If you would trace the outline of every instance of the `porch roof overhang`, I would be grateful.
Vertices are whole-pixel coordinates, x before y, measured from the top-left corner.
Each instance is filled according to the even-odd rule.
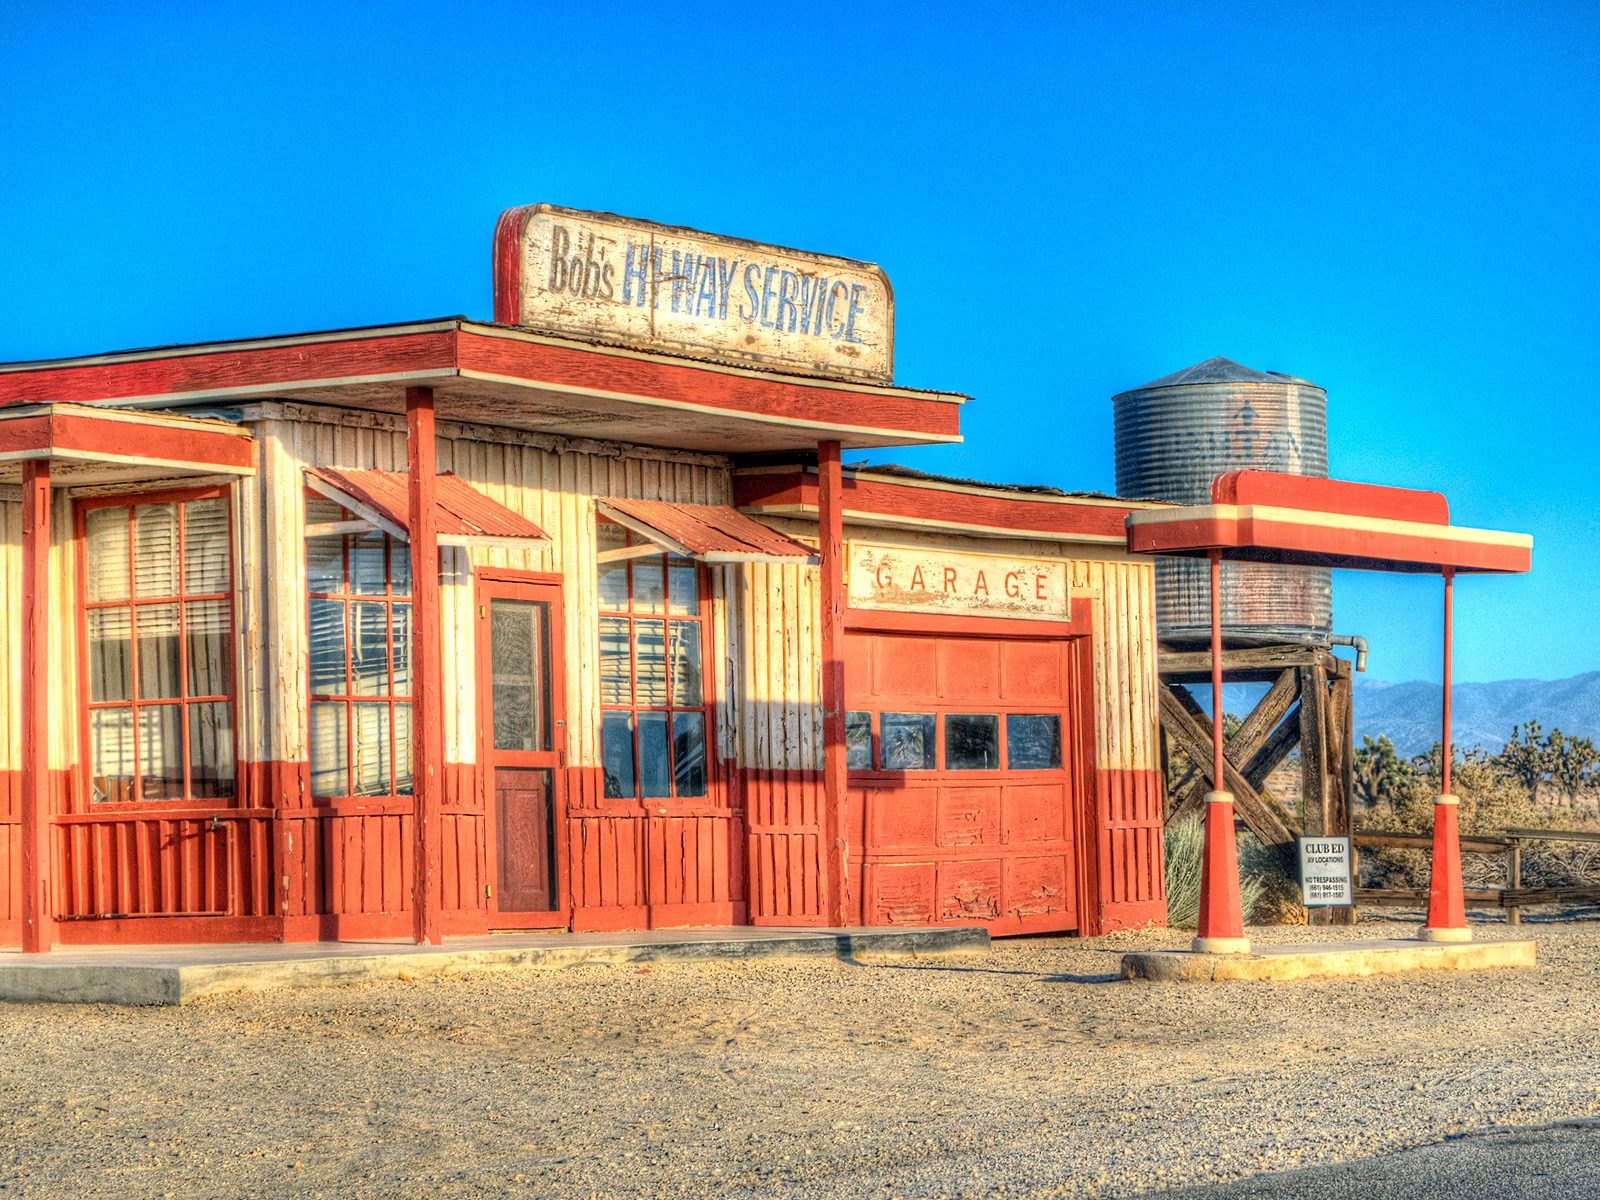
[[[1130,513],[1126,519],[1127,548],[1133,553],[1204,557],[1219,553],[1222,559],[1402,573],[1522,573],[1530,570],[1532,539],[1530,535],[1450,526],[1446,499],[1439,493],[1257,471],[1240,471],[1215,477],[1209,505],[1176,506]]]
[[[141,409],[287,399],[396,413],[403,412],[406,387],[431,386],[439,419],[498,425],[551,434],[723,453],[779,452],[814,448],[820,440],[836,440],[851,448],[961,441],[958,412],[965,397],[954,394],[737,367],[547,335],[456,317],[426,322],[141,350],[54,361],[0,364],[0,406],[58,400]]]
[[[765,526],[729,506],[610,498],[595,501],[598,513],[647,539],[655,547],[708,563],[778,562],[817,563],[817,552],[805,544]],[[639,547],[628,547],[600,553],[600,562],[615,561],[639,554]]]
[[[158,413],[112,410],[73,403],[42,403],[0,408],[0,481],[17,482],[25,460],[49,461],[53,482],[58,486],[92,485],[216,475],[250,476],[255,471],[253,439],[246,428],[220,420]]]
[[[550,539],[535,523],[484,495],[452,472],[436,475],[436,519],[440,546],[495,546],[527,549]],[[326,468],[307,468],[305,481],[316,492],[350,509],[359,519],[400,539],[409,539],[409,507],[408,476],[404,473]]]

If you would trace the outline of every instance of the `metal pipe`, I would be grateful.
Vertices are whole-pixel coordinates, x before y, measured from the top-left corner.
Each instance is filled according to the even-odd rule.
[[[1211,682],[1212,686],[1213,764],[1213,791],[1227,792],[1224,775],[1224,741],[1223,728],[1221,603],[1220,592],[1221,552],[1213,549],[1210,553]]]
[[[1451,793],[1452,730],[1451,725],[1453,586],[1454,569],[1445,568],[1443,572],[1444,588],[1442,685],[1442,747],[1441,792],[1448,797]]]
[[[1331,645],[1339,645],[1352,647],[1356,650],[1355,669],[1358,673],[1365,673],[1368,648],[1368,642],[1364,637],[1357,635],[1334,635],[1329,639]]]

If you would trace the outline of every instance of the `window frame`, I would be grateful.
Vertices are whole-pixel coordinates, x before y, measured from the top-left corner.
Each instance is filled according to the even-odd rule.
[[[77,639],[78,733],[79,811],[100,813],[147,812],[158,807],[189,811],[247,807],[247,775],[240,758],[239,694],[241,662],[237,608],[237,527],[232,484],[115,493],[72,498],[72,524],[75,547],[74,632]],[[136,624],[130,624],[130,700],[94,702],[90,700],[88,615],[91,610],[125,608],[132,618],[138,607],[163,604],[176,605],[179,613],[179,697],[148,701],[138,700],[138,641]],[[165,597],[136,597],[133,550],[135,510],[142,505],[179,504],[178,593]],[[191,704],[225,702],[229,705],[234,784],[232,797],[192,797],[188,709]],[[141,707],[177,707],[182,715],[179,722],[184,794],[181,798],[144,799],[140,794],[138,712]],[[227,590],[187,595],[182,577],[188,525],[180,509],[186,502],[221,499],[227,522]],[[228,617],[228,693],[198,697],[188,696],[187,603],[220,599],[226,601]],[[89,512],[110,508],[128,509],[129,563],[129,594],[126,600],[88,602],[87,524]],[[124,708],[133,715],[134,799],[95,801],[92,796],[94,771],[92,729],[92,712]]]
[[[1003,706],[986,707],[929,705],[917,708],[913,700],[900,708],[859,708],[847,706],[846,716],[862,713],[868,714],[872,765],[868,767],[846,767],[850,777],[883,776],[912,780],[926,779],[932,775],[958,771],[963,776],[1034,776],[1048,772],[1074,770],[1072,759],[1077,752],[1070,742],[1071,709],[1033,705],[1021,706],[1015,709]],[[932,766],[917,768],[887,768],[882,765],[883,740],[880,722],[885,713],[930,716],[934,719],[934,762]],[[949,766],[947,762],[947,718],[954,716],[992,716],[997,718],[997,766],[990,768],[962,768]],[[1012,716],[1056,718],[1061,762],[1057,766],[1038,768],[1015,767],[1010,763],[1009,721]]]
[[[685,559],[619,523],[597,516],[596,527],[609,524],[624,532],[627,547],[656,546],[658,553],[641,553],[620,562],[627,568],[628,604],[626,611],[606,607],[599,594],[600,568],[613,564],[598,564],[595,575],[596,586],[594,640],[598,678],[603,622],[607,618],[624,618],[629,625],[630,705],[607,704],[598,685],[596,691],[599,719],[597,732],[602,788],[605,771],[604,748],[604,721],[606,713],[628,713],[632,718],[633,796],[601,797],[605,805],[643,808],[719,806],[721,774],[717,753],[716,701],[711,640],[713,591],[707,564],[689,557],[695,573],[696,614],[691,615],[671,613],[670,559]],[[698,796],[679,796],[673,749],[673,716],[678,713],[700,713],[703,719],[705,792]],[[634,625],[640,621],[662,621],[665,636],[667,704],[661,705],[638,704],[638,643]],[[697,706],[676,705],[671,665],[671,624],[675,621],[695,622],[699,629],[701,703]],[[638,714],[646,712],[667,713],[669,758],[667,769],[670,795],[644,797]],[[633,569],[638,562],[659,558],[663,568],[663,610],[659,613],[635,613]]]
[[[411,740],[398,737],[394,709],[402,705],[410,710],[411,730],[417,717],[415,683],[415,582],[410,570],[410,543],[375,527],[367,532],[349,531],[326,535],[341,539],[343,591],[335,592],[312,592],[305,551],[301,555],[302,628],[306,637],[305,747],[307,797],[313,806],[334,806],[350,803],[379,804],[412,804],[415,794],[415,763],[411,762],[412,792],[395,791],[399,775],[401,741],[405,741],[409,757]],[[311,676],[311,609],[313,600],[331,600],[344,606],[344,667],[346,688],[352,687],[355,678],[354,605],[360,603],[382,604],[385,609],[385,668],[389,683],[386,692],[364,695],[349,691],[334,693],[313,691]],[[387,706],[388,791],[367,794],[350,791],[355,771],[355,709],[362,703]],[[313,709],[318,704],[342,704],[345,713],[343,766],[346,790],[322,796],[313,791],[312,733]],[[351,540],[374,533],[384,536],[386,546],[384,593],[357,593],[352,590]],[[406,662],[411,680],[404,695],[396,692],[395,620],[394,609],[401,602],[411,610]],[[394,592],[394,550],[403,547],[410,590],[404,593]],[[337,505],[344,515],[340,521],[361,521],[348,505],[308,488],[303,491],[304,500]],[[316,523],[305,520],[302,506],[302,530]],[[303,537],[308,552],[311,538]]]

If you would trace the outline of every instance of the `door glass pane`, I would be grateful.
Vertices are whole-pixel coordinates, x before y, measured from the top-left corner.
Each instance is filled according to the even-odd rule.
[[[230,799],[235,793],[235,776],[231,714],[231,704],[223,702],[192,704],[188,706],[190,795],[198,799]]]
[[[669,611],[676,615],[698,615],[698,580],[695,561],[671,555],[668,560],[669,588]]]
[[[945,769],[950,770],[997,770],[999,766],[998,735],[998,716],[990,714],[950,714],[945,717]]]
[[[639,771],[641,796],[646,799],[670,796],[671,769],[668,740],[668,715],[664,712],[638,712]]]
[[[411,720],[412,710],[410,704],[394,704],[393,709],[395,769],[394,794],[399,795],[411,795],[413,791],[413,734]]]
[[[354,695],[388,695],[388,605],[381,602],[354,602],[352,606],[351,688]]]
[[[703,797],[706,793],[705,718],[703,712],[677,712],[672,717],[673,739],[673,764],[676,795],[680,797]]]
[[[90,715],[93,802],[133,801],[134,754],[133,717],[130,709],[93,710]]]
[[[91,702],[125,701],[131,699],[131,616],[128,607],[105,608],[87,611],[89,663],[89,689]]]
[[[600,622],[600,686],[602,704],[627,705],[632,703],[629,623],[626,618],[602,618]]]
[[[1007,763],[1010,770],[1031,770],[1060,769],[1061,763],[1060,718],[1058,714],[1031,715],[1007,714],[1006,722]]]
[[[345,605],[342,601],[312,598],[308,602],[310,633],[309,661],[310,691],[314,694],[346,694]]]
[[[385,703],[358,703],[352,706],[354,711],[351,794],[361,796],[387,795],[391,793],[389,705]]]
[[[350,539],[349,562],[352,593],[366,595],[383,595],[386,591],[385,549],[388,538],[383,533],[369,533]]]
[[[188,695],[198,697],[228,694],[231,690],[232,643],[228,600],[208,600],[188,603],[185,607],[185,634],[187,641]]]
[[[658,620],[640,620],[634,622],[638,675],[636,692],[638,705],[663,706],[667,705],[667,661],[665,639],[665,622]]]
[[[184,786],[182,752],[182,733],[180,724],[182,705],[171,704],[142,707],[138,712],[139,742],[140,800],[182,799]]]
[[[702,706],[702,660],[700,644],[700,626],[698,622],[675,621],[671,623],[672,702],[675,707]]]
[[[880,714],[880,727],[882,766],[884,770],[933,770],[935,765],[934,745],[935,719],[932,714],[884,712]]]
[[[412,579],[410,548],[409,543],[386,538],[388,545],[388,554],[391,594],[395,596],[410,596]]]
[[[658,614],[663,612],[665,607],[664,582],[664,556],[635,558],[632,563],[633,577],[633,603],[635,612]]]
[[[128,510],[124,507],[91,509],[86,515],[86,572],[85,591],[87,601],[92,602],[126,599],[129,595],[129,543]]]
[[[137,505],[134,510],[134,557],[135,595],[141,597],[165,597],[178,595],[178,516],[176,503]]]
[[[218,498],[187,502],[184,506],[184,589],[189,594],[225,593],[229,587],[229,564],[230,550],[227,506],[225,500]]]
[[[320,798],[348,795],[346,762],[347,754],[347,705],[341,702],[313,702],[310,708],[310,755],[312,796]]]
[[[536,602],[495,600],[490,604],[492,701],[494,745],[497,750],[536,752],[550,749],[548,726],[548,689],[545,668],[545,604]]]
[[[605,797],[610,798],[631,798],[635,796],[633,736],[631,714],[622,712],[607,712],[603,714],[602,733],[602,749]]]
[[[873,770],[871,712],[851,711],[846,713],[847,770]]]
[[[134,616],[138,648],[139,699],[177,698],[180,694],[180,658],[178,604],[173,604],[139,605]]]

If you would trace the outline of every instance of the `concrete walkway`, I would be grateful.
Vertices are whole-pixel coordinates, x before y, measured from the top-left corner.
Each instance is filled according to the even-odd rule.
[[[865,955],[909,956],[983,952],[989,948],[988,932],[980,927],[917,927],[882,929],[847,929],[726,927],[718,928],[600,933],[542,932],[447,938],[442,946],[419,946],[403,941],[238,944],[141,947],[73,947],[35,956],[0,950],[0,1001],[172,1005],[224,993],[331,986],[397,978],[415,979],[469,971],[556,968],[592,963],[611,964],[773,957],[818,957],[850,959]]]

